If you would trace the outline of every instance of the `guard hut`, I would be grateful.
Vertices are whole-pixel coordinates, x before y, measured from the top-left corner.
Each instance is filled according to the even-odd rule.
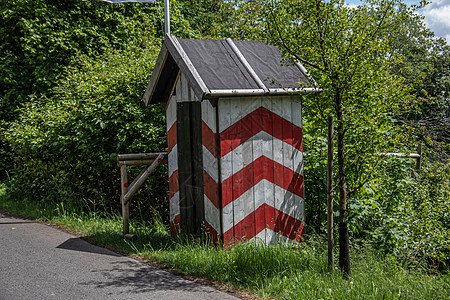
[[[281,65],[282,57],[278,48],[256,41],[210,40],[195,40],[179,39],[167,34],[143,99],[146,104],[161,102],[166,103],[169,176],[170,226],[173,235],[180,231],[189,234],[207,233],[214,243],[221,237],[224,243],[234,243],[242,240],[257,239],[267,243],[299,240],[303,233],[304,219],[303,155],[302,144],[301,93],[319,92],[317,86],[299,62]]]

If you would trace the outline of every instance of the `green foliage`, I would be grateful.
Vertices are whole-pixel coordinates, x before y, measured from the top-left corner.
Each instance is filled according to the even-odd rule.
[[[423,21],[423,17],[411,10],[400,22],[399,30],[390,33],[396,38],[392,39],[392,48],[402,57],[401,61],[392,67],[392,72],[405,78],[405,83],[412,86],[411,92],[415,96],[403,103],[398,118],[401,123],[408,125],[413,135],[417,136],[436,152],[436,158],[443,160],[449,159],[450,155],[450,47],[444,39],[435,37],[433,32],[427,29]],[[401,10],[407,10],[407,7],[400,7]]]
[[[117,153],[133,153],[159,151],[165,149],[165,133],[163,109],[158,106],[145,107],[141,100],[151,72],[159,45],[149,45],[144,49],[134,46],[124,50],[112,50],[107,52],[103,58],[90,58],[82,54],[76,59],[79,66],[70,69],[66,78],[53,89],[51,97],[36,98],[22,109],[20,118],[12,124],[6,134],[7,138],[14,152],[16,183],[23,190],[48,199],[64,199],[82,201],[98,209],[117,208],[119,204],[120,186],[120,178],[115,158]],[[157,171],[159,180],[151,182],[152,188],[142,192],[138,202],[146,202],[155,208],[163,205],[166,195],[166,183],[165,172]]]
[[[0,87],[1,110],[0,120],[12,120],[15,115],[14,110],[21,103],[28,101],[29,95],[39,95],[44,93],[55,84],[64,72],[65,67],[73,63],[73,58],[79,54],[86,54],[90,56],[101,55],[110,48],[116,48],[123,49],[127,42],[137,36],[154,36],[158,24],[152,15],[157,9],[151,5],[120,5],[116,6],[100,1],[82,1],[74,0],[60,1],[36,0],[26,1],[2,1],[0,8],[2,16],[0,20]]]
[[[64,77],[68,66],[77,64],[74,58],[80,55],[94,57],[102,55],[109,49],[113,48],[124,49],[128,41],[140,39],[145,36],[154,36],[158,23],[156,18],[159,14],[149,14],[158,10],[152,5],[128,5],[114,6],[101,1],[80,1],[76,0],[58,1],[39,0],[25,1],[1,1],[0,8],[0,132],[0,178],[4,178],[6,171],[11,171],[11,147],[6,140],[4,133],[9,126],[8,122],[15,121],[20,111],[20,107],[34,98],[49,94],[51,89],[57,81]]]
[[[164,10],[163,0],[152,3],[128,3],[112,4],[97,0],[88,1],[70,0],[59,2],[45,0],[2,1],[0,5],[0,173],[0,179],[6,178],[6,171],[11,172],[12,161],[11,148],[6,139],[5,134],[10,122],[14,122],[20,113],[22,105],[42,96],[52,97],[52,88],[67,75],[71,67],[80,68],[80,57],[97,59],[108,54],[111,49],[126,50],[130,43],[143,47],[153,39],[162,39],[164,32]],[[171,1],[171,33],[180,38],[188,38],[202,36],[219,37],[231,29],[224,23],[230,20],[229,16],[233,10],[228,1]]]
[[[111,4],[97,0],[90,1],[70,0],[63,1],[37,0],[25,0],[21,1],[2,1],[0,5],[0,81],[0,120],[13,120],[16,116],[15,110],[20,104],[29,100],[29,96],[46,94],[64,74],[66,67],[77,63],[72,59],[81,53],[92,57],[103,55],[109,48],[124,49],[129,41],[137,39],[145,40],[155,36],[162,37],[164,31],[163,0],[156,3],[131,3]],[[224,33],[228,28],[225,24],[233,8],[225,1],[171,1],[171,17],[172,33],[179,37],[191,37],[195,35],[217,36]]]
[[[334,181],[338,187],[335,193],[335,208],[338,201],[337,193],[341,191],[340,200],[346,199],[341,190],[348,192],[349,201],[348,215],[352,238],[356,240],[371,240],[377,248],[395,255],[409,266],[425,268],[448,268],[448,222],[439,215],[448,210],[449,178],[443,175],[438,185],[434,174],[447,174],[448,165],[428,164],[412,177],[411,160],[382,158],[376,153],[391,152],[410,152],[416,139],[411,137],[410,132],[424,134],[439,128],[434,126],[430,131],[423,122],[420,131],[399,127],[399,115],[412,119],[421,116],[440,116],[440,121],[446,121],[446,112],[448,68],[439,62],[447,60],[448,46],[441,40],[434,40],[412,10],[406,8],[401,1],[367,1],[356,8],[349,8],[341,0],[288,1],[241,1],[241,10],[247,37],[263,39],[280,47],[287,56],[294,57],[303,63],[324,90],[320,95],[303,97],[303,126],[305,153],[306,220],[311,232],[313,226],[319,232],[325,228],[326,196],[326,135],[327,117],[331,115],[335,117],[338,156],[342,152],[342,161],[335,158],[334,165],[338,166]],[[335,209],[335,217],[342,217],[346,205],[340,212]],[[424,101],[417,102],[417,96],[424,98],[428,92],[430,96]],[[448,127],[442,126],[441,133],[448,131]],[[440,142],[445,136],[440,134]],[[432,235],[430,239],[423,238]]]
[[[200,37],[217,38],[221,38],[230,36],[231,27],[233,22],[234,8],[231,1],[223,0],[192,0],[188,1],[180,1],[180,8],[184,17],[186,18],[194,31],[196,36]]]
[[[388,147],[392,149],[396,141],[386,139],[386,135],[394,136],[396,130],[393,122],[399,103],[407,97],[401,79],[391,75],[389,68],[391,61],[386,58],[390,49],[385,38],[386,33],[394,28],[386,28],[380,22],[393,16],[394,12],[392,1],[367,1],[368,4],[355,9],[345,6],[342,1],[290,1],[263,1],[247,9],[257,11],[254,18],[249,20],[262,25],[252,29],[254,33],[271,43],[279,46],[285,55],[296,58],[306,66],[323,90],[322,94],[305,97],[303,102],[305,123],[310,135],[315,136],[317,132],[325,132],[327,117],[331,115],[337,118],[336,113],[338,107],[342,113],[342,120],[336,120],[336,130],[340,128],[345,139],[346,163],[348,169],[352,163],[371,160],[373,152],[383,152]],[[357,184],[359,176],[349,179]]]
[[[405,159],[393,158],[382,161],[377,171],[379,175],[369,183],[352,199],[350,207],[353,232],[355,239],[371,240],[377,248],[388,253],[392,253],[407,266],[415,269],[436,271],[448,269],[450,261],[450,196],[450,166],[445,164],[424,162],[422,168],[417,172],[413,166],[415,162],[405,161]]]

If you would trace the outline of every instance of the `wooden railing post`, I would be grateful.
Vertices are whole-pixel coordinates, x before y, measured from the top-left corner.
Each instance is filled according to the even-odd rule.
[[[121,201],[122,207],[123,227],[123,234],[124,236],[128,234],[129,234],[129,203],[125,201],[125,195],[127,194],[128,188],[127,172],[126,168],[126,164],[124,164],[120,167],[121,173]]]
[[[129,201],[158,165],[167,161],[168,152],[160,152],[158,153],[150,153],[128,154],[120,154],[117,156],[118,166],[120,167],[121,177],[121,202],[122,210],[123,228],[122,237],[132,238],[135,236],[129,233]],[[147,166],[136,177],[131,184],[128,183],[127,172],[127,166]]]
[[[422,145],[423,144],[419,143],[417,149],[417,154],[419,155],[416,159],[416,169],[419,170],[421,166],[422,152]]]

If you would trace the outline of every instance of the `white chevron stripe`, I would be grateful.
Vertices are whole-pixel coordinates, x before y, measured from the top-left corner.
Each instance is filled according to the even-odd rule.
[[[178,157],[177,148],[177,144],[176,144],[168,155],[168,173],[169,179],[175,170],[176,171],[178,168]]]
[[[292,123],[301,128],[302,128],[302,115],[301,98],[297,97],[293,97],[292,102],[292,106],[291,110],[292,114]]]
[[[172,98],[169,102],[166,109],[166,120],[167,130],[169,130],[175,122],[177,120],[176,111],[176,97],[172,97]]]
[[[215,229],[218,234],[220,234],[220,213],[219,209],[216,208],[209,198],[205,195],[204,196],[204,202],[205,216],[205,220]]]
[[[237,98],[222,98],[219,102],[219,130],[221,132],[258,108],[263,107],[271,111],[279,116],[291,121],[297,126],[302,127],[300,97],[295,95],[289,96],[270,96],[246,97],[244,102],[241,97]],[[250,103],[247,105],[241,105],[239,114],[232,115],[228,113],[236,106],[236,102],[244,103]],[[289,118],[284,109],[283,108],[283,107],[289,106]]]
[[[268,228],[266,228],[263,230],[250,240],[253,241],[258,242],[262,242],[266,244],[291,244],[296,241],[291,239],[287,237]]]
[[[172,222],[176,216],[180,214],[179,197],[179,192],[176,192],[173,196],[169,201],[170,213],[170,222]]]
[[[304,199],[266,180],[262,180],[244,193],[238,198],[223,208],[223,230],[226,232],[241,221],[250,214],[256,210],[262,205],[264,204],[263,198],[255,198],[254,207],[253,202],[248,199],[255,193],[263,192],[268,186],[272,186],[275,190],[275,208],[280,211],[292,217],[304,222]]]
[[[221,158],[221,161],[229,162],[234,160],[234,155],[243,153],[243,149],[257,141],[263,141],[263,151],[253,151],[253,161],[262,156],[265,156],[272,159],[271,157],[273,152],[273,160],[278,163],[288,168],[293,169],[292,161],[288,163],[283,157],[283,152],[277,151],[272,152],[272,149],[264,147],[264,144],[273,142],[275,144],[273,149],[286,149],[286,152],[296,163],[294,171],[302,175],[303,173],[303,153],[294,147],[272,136],[266,132],[262,131],[252,137]],[[243,169],[243,165],[240,166],[235,164],[232,169],[230,163],[221,163],[221,168],[222,180],[224,180]]]
[[[305,212],[305,203],[303,198],[296,195],[274,184],[273,183],[275,191],[275,208],[284,213],[290,216],[303,222],[305,221],[304,210]],[[280,195],[282,197],[276,197]]]
[[[203,147],[203,168],[211,177],[215,182],[219,182],[218,173],[218,161],[204,145]]]
[[[220,132],[221,132],[247,115],[261,106],[261,97],[245,97],[245,101],[240,97],[235,97],[233,98],[221,98],[218,104],[219,114],[219,128]],[[242,105],[243,102],[252,103],[254,105]]]
[[[201,104],[202,115],[202,119],[205,123],[211,130],[214,133],[216,133],[217,129],[216,127],[217,121],[216,111],[209,101],[202,101]]]

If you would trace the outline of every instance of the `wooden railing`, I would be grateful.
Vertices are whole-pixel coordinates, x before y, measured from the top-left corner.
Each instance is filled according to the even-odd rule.
[[[119,154],[117,157],[118,165],[120,167],[121,177],[121,202],[122,206],[123,228],[122,236],[127,237],[133,237],[129,233],[129,201],[150,175],[156,168],[159,164],[167,162],[168,152],[160,152],[158,153],[123,154]],[[142,170],[130,184],[128,183],[127,166],[145,166]]]

